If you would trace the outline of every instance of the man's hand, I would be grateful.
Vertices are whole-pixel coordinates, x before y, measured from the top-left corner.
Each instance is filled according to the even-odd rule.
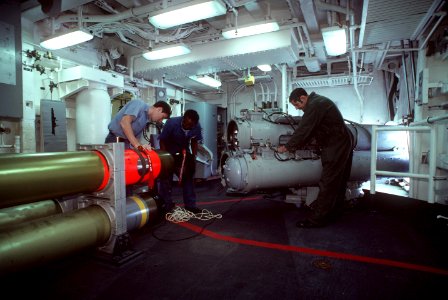
[[[139,145],[137,148],[138,150],[142,152],[143,151],[148,150],[146,151],[151,151],[152,149],[151,145],[150,144],[147,144],[143,145]]]
[[[151,151],[152,149],[151,144],[146,144],[142,146],[144,147],[143,148],[146,150]]]
[[[279,153],[283,153],[288,151],[286,147],[283,145],[281,147],[280,145],[277,149],[278,154]]]

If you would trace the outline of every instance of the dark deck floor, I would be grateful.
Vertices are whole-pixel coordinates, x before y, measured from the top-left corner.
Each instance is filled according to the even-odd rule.
[[[100,299],[382,299],[429,299],[444,298],[448,288],[448,220],[435,218],[440,214],[448,216],[447,207],[401,197],[377,193],[374,197],[367,196],[335,223],[325,228],[301,229],[295,227],[296,220],[307,213],[293,205],[266,199],[261,195],[249,195],[245,197],[229,197],[216,180],[198,184],[197,190],[200,207],[222,215],[222,219],[203,221],[195,220],[185,223],[175,224],[164,221],[131,233],[133,247],[142,253],[134,260],[119,267],[107,264],[98,259],[89,251],[37,268],[8,276],[0,281],[2,294],[14,299]],[[180,203],[180,192],[176,190],[175,195]]]

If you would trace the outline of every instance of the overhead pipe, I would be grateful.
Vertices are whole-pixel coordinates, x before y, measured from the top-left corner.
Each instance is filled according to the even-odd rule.
[[[297,42],[298,38],[299,38],[306,57],[310,57],[315,54],[314,53],[314,48],[312,44],[306,23],[302,22],[299,23],[297,17],[298,19],[298,13],[295,7],[291,1],[292,0],[287,0],[287,3],[293,16],[295,20],[293,27],[293,36],[292,36]],[[302,29],[306,37],[308,45],[308,49],[305,45],[301,31],[301,29]],[[310,54],[311,51],[311,56]]]
[[[103,15],[85,15],[80,18],[78,14],[69,14],[63,15],[57,18],[56,21],[61,23],[72,22],[95,23],[114,22],[118,22],[128,18],[141,17],[147,15],[153,11],[158,7],[159,7],[162,1],[158,3],[153,3],[133,8],[127,10],[117,14]]]
[[[412,110],[411,104],[410,100],[411,96],[409,84],[408,73],[408,69],[407,65],[405,52],[403,52],[402,55],[402,61],[403,71],[404,81],[406,88],[407,97],[406,97],[408,100],[408,115]],[[402,40],[401,43],[401,47],[404,48],[404,44]]]
[[[306,57],[310,57],[308,48],[306,47],[305,46],[305,45],[302,34],[300,28],[300,27],[295,31],[297,31],[300,41],[301,44],[303,49],[304,49],[305,55]],[[296,39],[295,35],[293,35],[294,39]]]
[[[289,101],[285,100],[288,98],[287,91],[287,84],[288,76],[287,71],[286,64],[282,64],[281,67],[281,92],[282,97],[281,100],[281,111],[285,113],[288,113],[287,108],[287,102]]]
[[[446,15],[446,12],[438,12],[440,13],[435,14],[439,16],[439,18],[436,23],[431,30],[422,44],[419,48],[421,50],[423,50],[426,45],[426,44],[432,35],[433,33],[437,28]]]
[[[364,0],[362,12],[362,15],[360,27],[360,31],[358,39],[358,48],[362,48],[364,40],[365,30],[367,18],[368,10],[368,6],[369,0]],[[348,6],[347,4],[347,8],[348,10]]]
[[[389,40],[386,44],[384,49],[380,51],[383,53],[381,53],[381,57],[376,66],[374,67],[379,68],[380,68],[384,61],[387,53],[389,49],[391,43]]]
[[[100,151],[80,151],[76,152],[65,152],[22,154],[7,154],[0,156],[0,208],[33,202],[39,200],[50,199],[72,194],[97,192],[103,190],[109,182],[111,170],[105,157]],[[126,186],[140,182],[147,182],[151,179],[155,179],[164,169],[173,169],[173,158],[165,151],[145,151],[145,166],[140,160],[139,153],[128,148],[125,152],[125,172]],[[150,164],[152,172],[146,167]],[[145,174],[141,173],[146,170]]]

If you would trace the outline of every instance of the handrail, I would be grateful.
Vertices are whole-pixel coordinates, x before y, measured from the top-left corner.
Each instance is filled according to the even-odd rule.
[[[428,203],[435,203],[434,182],[434,178],[436,174],[436,132],[434,128],[430,126],[414,126],[410,127],[400,126],[395,126],[379,127],[374,125],[372,128],[371,155],[370,178],[370,194],[376,194],[376,175],[385,175],[389,176],[394,175],[402,177],[406,177],[428,179]],[[376,169],[377,143],[377,135],[378,131],[428,131],[430,134],[429,168],[428,174],[408,172],[399,172],[381,171]],[[413,164],[413,158],[411,155],[409,161],[411,167]]]

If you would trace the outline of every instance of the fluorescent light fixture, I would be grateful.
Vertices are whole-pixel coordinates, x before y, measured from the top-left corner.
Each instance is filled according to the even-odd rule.
[[[261,22],[245,26],[240,26],[242,27],[224,29],[222,33],[223,37],[227,39],[237,38],[247,36],[276,31],[280,30],[278,23],[274,21],[266,22],[266,21]]]
[[[76,30],[68,32],[62,34],[51,38],[40,43],[41,46],[49,50],[55,50],[60,49],[71,46],[88,41],[93,39],[93,35],[81,30]]]
[[[187,54],[191,52],[191,49],[183,43],[179,43],[179,44],[172,45],[156,48],[143,54],[143,57],[148,60],[156,60],[173,57]]]
[[[313,57],[305,57],[304,60],[303,60],[306,67],[309,72],[318,72],[321,70],[320,63],[318,59],[319,58]]]
[[[149,17],[149,22],[156,27],[161,29],[165,29],[179,25],[213,17],[226,14],[226,6],[222,2],[218,0],[209,1],[199,0],[195,1],[191,1],[182,5],[178,5],[167,9],[162,13],[155,15]]]
[[[206,75],[199,75],[197,76],[190,76],[189,78],[193,80],[201,83],[208,86],[216,88],[220,87],[222,85],[221,81]]]
[[[325,47],[327,54],[331,56],[335,56],[343,54],[347,52],[346,37],[346,30],[337,26],[329,27],[321,29]]]
[[[261,71],[268,72],[272,70],[271,66],[269,65],[263,64],[265,65],[259,65],[257,66]]]

